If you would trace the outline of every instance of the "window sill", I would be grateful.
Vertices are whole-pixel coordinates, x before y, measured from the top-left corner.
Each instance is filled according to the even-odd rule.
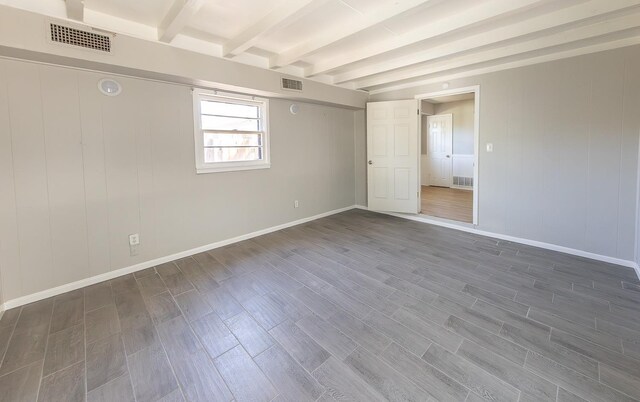
[[[196,169],[196,173],[199,174],[217,173],[239,171],[252,170],[263,169],[267,169],[271,167],[271,163],[262,163],[264,164],[248,165],[225,166],[213,167],[205,167]]]

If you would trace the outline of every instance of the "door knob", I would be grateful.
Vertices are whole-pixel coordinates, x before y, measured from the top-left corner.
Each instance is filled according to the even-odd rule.
[[[450,158],[450,155],[446,155],[447,158]]]
[[[372,165],[373,163],[372,159],[371,161],[370,159],[368,162],[369,165]]]

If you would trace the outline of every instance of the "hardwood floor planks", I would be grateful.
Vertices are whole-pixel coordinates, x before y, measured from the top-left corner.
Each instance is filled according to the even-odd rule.
[[[241,346],[237,346],[215,359],[215,364],[238,402],[269,402],[279,394],[271,383]]]
[[[260,368],[280,392],[280,396],[283,400],[300,401],[314,401],[322,395],[324,388],[287,353],[282,347],[276,345],[268,349],[259,355],[254,359]]]
[[[135,401],[181,401],[238,400],[297,401],[375,400],[470,401],[486,400],[527,402],[556,400],[567,402],[640,399],[640,365],[639,282],[629,269],[573,256],[364,211],[349,211],[140,271],[5,312],[0,322],[0,400],[40,400]]]

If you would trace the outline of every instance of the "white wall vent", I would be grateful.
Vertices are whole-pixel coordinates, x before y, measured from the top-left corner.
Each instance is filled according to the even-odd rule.
[[[281,85],[282,89],[298,91],[302,91],[303,89],[303,85],[302,81],[282,77],[281,81]]]
[[[468,187],[473,187],[473,177],[467,177],[453,176],[453,185],[457,186]]]
[[[100,34],[73,28],[67,26],[51,23],[50,26],[51,41],[68,45],[76,46],[107,53],[111,53],[111,36]]]

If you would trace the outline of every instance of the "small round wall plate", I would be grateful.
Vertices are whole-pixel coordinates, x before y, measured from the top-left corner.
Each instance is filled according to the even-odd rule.
[[[117,81],[107,78],[103,78],[98,83],[98,87],[101,93],[108,96],[116,96],[120,94],[122,90],[121,85]]]
[[[299,105],[295,104],[291,104],[289,109],[291,114],[296,115],[299,111]]]

